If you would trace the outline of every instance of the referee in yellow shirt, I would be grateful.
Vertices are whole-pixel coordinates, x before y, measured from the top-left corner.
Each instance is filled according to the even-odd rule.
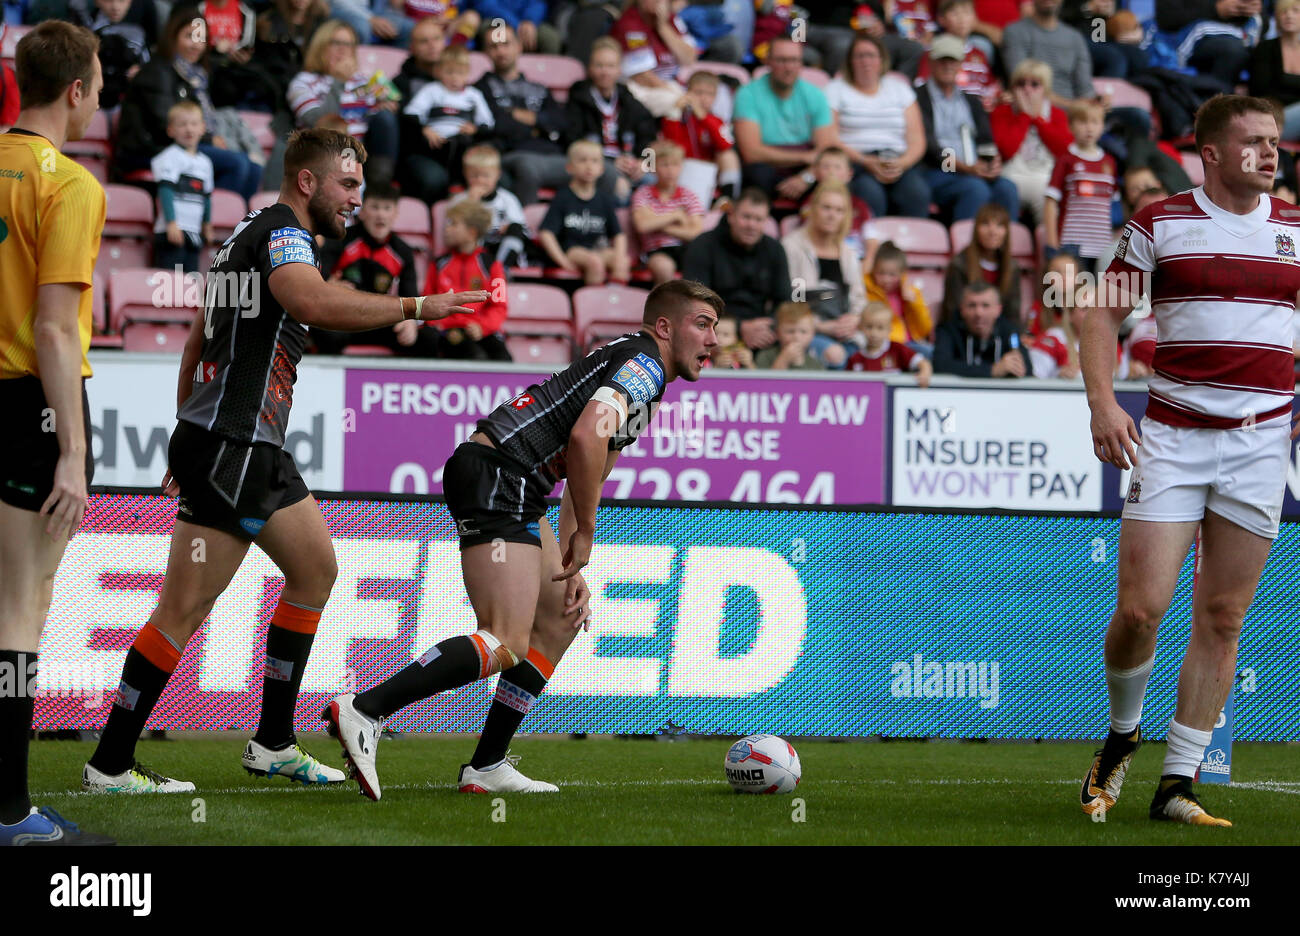
[[[14,128],[0,136],[0,437],[0,672],[8,669],[15,692],[0,692],[0,845],[51,844],[113,844],[108,837],[85,833],[50,809],[32,807],[27,792],[28,737],[32,719],[38,647],[52,596],[53,579],[67,543],[82,521],[93,467],[85,379],[91,375],[87,357],[92,328],[92,274],[107,210],[104,191],[89,172],[59,152],[66,142],[81,139],[96,111],[103,83],[96,36],[87,30],[58,20],[43,22],[19,41],[16,52],[16,72],[22,108]]]

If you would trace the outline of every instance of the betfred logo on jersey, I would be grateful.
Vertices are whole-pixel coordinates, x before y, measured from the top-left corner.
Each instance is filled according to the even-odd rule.
[[[534,402],[534,398],[529,394],[525,393],[512,401],[512,406],[517,410],[525,408]]]

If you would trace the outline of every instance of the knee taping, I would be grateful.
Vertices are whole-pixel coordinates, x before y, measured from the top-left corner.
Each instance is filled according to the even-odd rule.
[[[505,645],[501,641],[488,631],[480,630],[471,635],[479,654],[480,664],[480,678],[486,678],[494,673],[504,671],[511,668],[519,662],[518,657]]]

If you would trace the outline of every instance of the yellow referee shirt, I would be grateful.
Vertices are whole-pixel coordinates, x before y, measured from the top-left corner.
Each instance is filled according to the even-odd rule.
[[[74,283],[83,285],[78,314],[82,352],[82,376],[91,376],[87,355],[92,333],[92,275],[105,222],[106,196],[99,182],[84,168],[56,150],[46,138],[19,130],[0,134],[0,380],[40,374],[34,343],[37,289],[39,285]]]

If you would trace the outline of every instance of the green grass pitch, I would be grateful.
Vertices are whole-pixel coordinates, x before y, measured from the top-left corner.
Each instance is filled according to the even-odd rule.
[[[1136,757],[1121,800],[1104,824],[1091,822],[1077,806],[1078,786],[1094,748],[1088,744],[850,743],[798,740],[804,779],[794,796],[734,795],[725,782],[721,765],[731,739],[674,741],[521,737],[512,746],[525,773],[560,784],[560,794],[494,797],[461,795],[453,787],[459,765],[473,750],[472,738],[411,735],[381,742],[378,765],[384,796],[377,804],[358,795],[356,785],[310,789],[247,775],[239,764],[245,735],[233,734],[140,742],[137,756],[147,765],[198,786],[194,794],[159,796],[92,796],[79,793],[80,769],[93,748],[87,742],[33,741],[30,758],[32,799],[95,831],[115,835],[122,844],[629,844],[1188,845],[1298,844],[1300,830],[1300,745],[1238,744],[1234,750],[1234,786],[1202,785],[1201,797],[1211,812],[1234,820],[1233,829],[1201,829],[1151,822],[1145,815],[1164,754],[1163,744],[1148,744]],[[342,764],[337,742],[322,736],[303,736],[307,748],[332,765]]]

